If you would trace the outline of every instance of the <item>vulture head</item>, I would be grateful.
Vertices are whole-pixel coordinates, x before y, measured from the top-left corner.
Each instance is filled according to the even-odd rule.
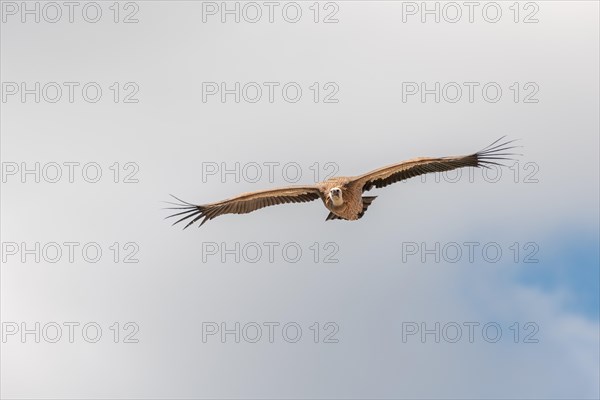
[[[342,191],[340,188],[336,187],[332,188],[331,188],[329,192],[329,196],[334,206],[340,206],[343,204]]]

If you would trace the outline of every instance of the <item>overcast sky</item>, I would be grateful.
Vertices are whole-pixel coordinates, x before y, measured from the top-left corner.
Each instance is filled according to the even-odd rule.
[[[116,4],[81,2],[71,8],[37,3],[3,2],[1,32],[2,267],[1,271],[2,397],[14,398],[599,398],[599,154],[599,27],[597,2],[482,2],[470,9],[462,3],[427,3],[429,15],[419,2],[328,2],[227,3],[195,2],[142,1]],[[171,227],[163,203],[171,193],[193,203],[210,203],[242,192],[292,184],[309,184],[330,175],[354,175],[411,157],[468,154],[503,136],[518,140],[520,156],[499,171],[462,170],[459,175],[427,176],[369,192],[379,196],[359,222],[325,221],[328,211],[318,202],[267,208],[248,215],[220,217],[198,228]]]

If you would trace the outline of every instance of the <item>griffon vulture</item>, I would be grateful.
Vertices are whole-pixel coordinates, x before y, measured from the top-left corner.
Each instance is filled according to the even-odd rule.
[[[465,167],[483,167],[487,168],[491,165],[502,165],[499,160],[510,160],[509,156],[516,154],[506,152],[518,146],[509,146],[514,140],[498,143],[504,138],[500,138],[482,150],[469,155],[436,158],[426,157],[412,159],[380,168],[362,175],[351,177],[334,177],[313,185],[294,186],[244,193],[226,200],[202,205],[195,205],[173,197],[181,202],[171,209],[182,210],[166,218],[181,216],[173,225],[189,219],[184,229],[203,218],[199,227],[207,221],[224,214],[245,214],[269,206],[286,203],[300,203],[321,199],[330,212],[326,219],[359,220],[377,196],[361,196],[364,192],[374,188],[382,188],[394,183],[427,173],[447,171]]]

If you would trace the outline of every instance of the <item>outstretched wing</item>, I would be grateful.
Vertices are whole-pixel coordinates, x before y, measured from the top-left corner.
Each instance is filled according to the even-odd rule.
[[[245,214],[269,206],[286,203],[295,203],[312,201],[320,198],[321,192],[317,186],[293,186],[281,188],[247,193],[244,193],[232,198],[218,202],[202,205],[195,205],[181,200],[173,196],[181,204],[171,203],[179,207],[169,208],[171,209],[182,210],[166,218],[181,216],[173,225],[186,220],[191,219],[184,228],[185,229],[203,217],[200,227],[207,221],[224,214]]]
[[[400,181],[424,174],[434,172],[442,172],[464,167],[484,167],[489,168],[490,165],[504,165],[499,161],[506,160],[510,160],[510,157],[517,154],[506,152],[518,146],[510,146],[515,140],[500,142],[504,137],[497,140],[493,143],[480,151],[466,156],[455,156],[436,158],[425,157],[412,159],[378,169],[357,177],[353,179],[353,184],[362,187],[362,192],[367,191],[374,187],[381,188]]]

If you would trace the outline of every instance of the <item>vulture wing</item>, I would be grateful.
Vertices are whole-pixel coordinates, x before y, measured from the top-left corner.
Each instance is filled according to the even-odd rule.
[[[293,186],[254,192],[244,193],[229,199],[214,203],[202,205],[196,205],[180,200],[174,196],[180,203],[170,203],[178,206],[169,209],[182,210],[166,218],[181,216],[173,225],[189,219],[189,222],[185,225],[184,229],[188,227],[203,217],[203,219],[199,226],[203,225],[207,221],[224,214],[245,214],[269,206],[287,203],[296,203],[312,201],[321,198],[321,192],[317,186]]]
[[[391,184],[420,175],[433,172],[442,172],[464,167],[484,167],[489,168],[490,165],[502,165],[501,160],[511,160],[510,156],[517,155],[508,151],[517,147],[511,145],[515,140],[500,142],[504,138],[500,138],[490,145],[478,152],[469,155],[461,156],[455,156],[436,158],[425,157],[412,159],[378,169],[354,178],[352,183],[362,187],[362,192],[367,191],[374,187],[379,188],[385,187]]]

